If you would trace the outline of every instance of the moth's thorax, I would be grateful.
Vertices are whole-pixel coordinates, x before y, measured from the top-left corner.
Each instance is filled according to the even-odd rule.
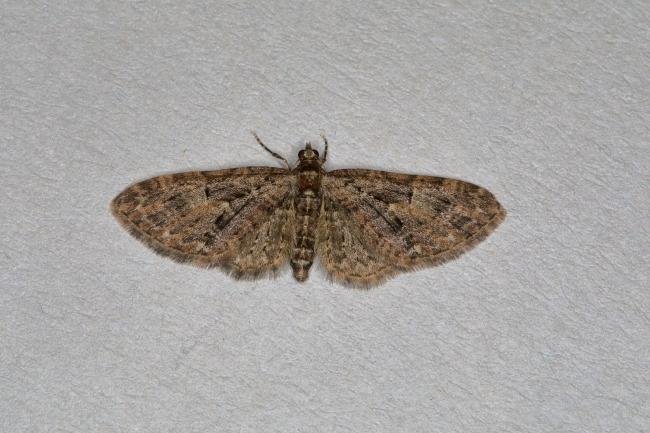
[[[307,143],[306,149],[300,151],[298,165],[294,168],[297,178],[297,186],[294,198],[294,206],[296,217],[296,221],[291,261],[294,277],[301,282],[307,279],[309,270],[313,262],[317,227],[321,206],[321,197],[322,163],[317,152]]]
[[[323,170],[322,166],[323,164],[317,151],[311,148],[310,143],[307,143],[305,148],[299,152],[299,160],[297,165],[293,170],[297,175],[297,186],[298,192],[297,197],[302,195],[309,196],[320,196],[320,188]]]
[[[319,191],[321,182],[322,176],[320,169],[307,168],[302,170],[298,171],[297,176],[297,186],[299,191],[304,191],[311,190],[315,192]]]

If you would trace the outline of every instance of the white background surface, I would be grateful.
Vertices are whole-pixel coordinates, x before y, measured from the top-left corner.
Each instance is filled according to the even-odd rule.
[[[505,1],[249,2],[3,2],[0,17],[0,177],[2,246],[0,284],[0,432],[641,432],[650,430],[650,329],[648,284],[650,7],[643,1]],[[401,276],[369,292],[331,285],[319,269],[301,286],[287,272],[274,281],[234,282],[220,272],[195,269],[154,255],[120,228],[107,211],[110,199],[131,182],[167,172],[278,163],[257,146],[248,131],[254,127],[271,147],[293,159],[303,142],[325,131],[331,142],[329,168],[360,167],[457,177],[489,187],[510,212],[505,223],[479,247],[450,264]]]

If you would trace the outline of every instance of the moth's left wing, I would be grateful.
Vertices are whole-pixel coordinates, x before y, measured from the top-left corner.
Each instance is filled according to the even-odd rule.
[[[112,212],[119,222],[133,235],[158,253],[180,262],[188,262],[198,266],[219,267],[239,278],[257,278],[273,272],[279,268],[287,261],[290,249],[294,214],[291,197],[296,177],[287,170],[269,167],[246,167],[226,170],[180,173],[155,177],[132,185],[119,194],[111,203]]]
[[[420,176],[361,169],[348,169],[329,172],[324,176],[322,186],[324,206],[319,229],[318,252],[324,267],[332,279],[354,286],[367,287],[377,284],[398,273],[426,266],[436,265],[462,254],[490,234],[505,217],[505,210],[488,190],[470,183],[454,179],[426,176]]]

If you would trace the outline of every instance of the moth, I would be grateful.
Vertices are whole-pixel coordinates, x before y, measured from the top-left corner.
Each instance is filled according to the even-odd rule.
[[[248,167],[209,171],[196,171],[158,176],[129,186],[112,200],[111,209],[114,216],[131,234],[159,254],[201,267],[224,269],[236,278],[255,279],[275,274],[289,262],[296,280],[305,281],[316,257],[332,281],[357,287],[374,286],[399,273],[443,263],[470,249],[492,232],[505,219],[506,211],[488,190],[468,182],[448,178],[405,174],[363,169],[324,170],[329,144],[323,135],[324,149],[322,158],[309,142],[299,151],[297,164],[292,167],[286,159],[270,149],[253,133],[260,146],[285,164],[286,168]]]

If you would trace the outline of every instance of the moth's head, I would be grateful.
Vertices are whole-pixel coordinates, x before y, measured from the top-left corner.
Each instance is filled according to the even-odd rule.
[[[299,151],[298,156],[300,161],[318,160],[319,158],[319,152],[312,148],[311,143],[307,142],[304,149]]]

